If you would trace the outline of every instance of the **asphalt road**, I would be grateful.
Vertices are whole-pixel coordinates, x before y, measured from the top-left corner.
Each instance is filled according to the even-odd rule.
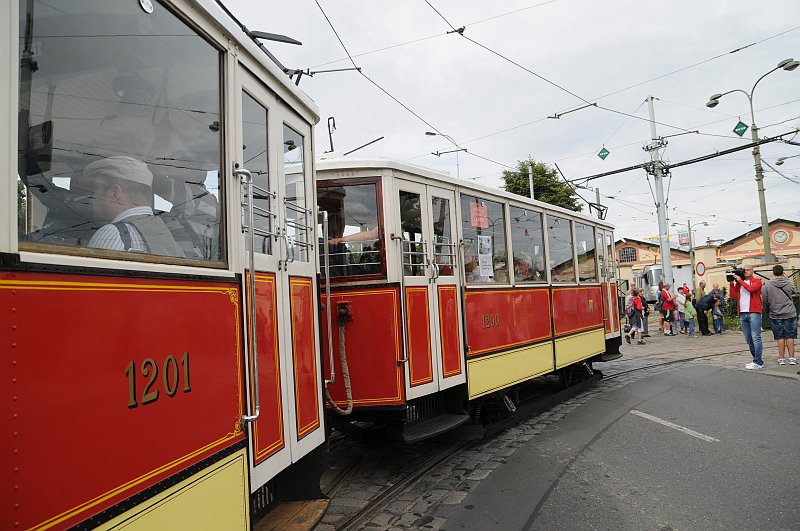
[[[706,364],[693,364],[671,371],[663,372],[602,392],[517,449],[508,461],[474,487],[461,502],[442,513],[442,530],[593,529],[677,530],[682,529],[800,529],[800,381],[767,370],[757,373]]]

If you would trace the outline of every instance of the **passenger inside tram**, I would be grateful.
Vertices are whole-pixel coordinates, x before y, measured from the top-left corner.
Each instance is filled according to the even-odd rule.
[[[97,230],[88,243],[89,247],[122,251],[141,252],[166,256],[183,257],[183,253],[162,219],[155,214],[152,208],[153,196],[152,188],[153,176],[145,163],[130,157],[118,156],[99,160],[91,163],[84,169],[83,179],[91,193],[92,211],[95,221],[107,223]]]

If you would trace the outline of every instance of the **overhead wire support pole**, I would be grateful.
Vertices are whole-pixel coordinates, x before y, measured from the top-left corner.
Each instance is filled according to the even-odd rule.
[[[650,119],[651,141],[644,149],[650,153],[651,163],[645,168],[648,173],[654,176],[659,234],[659,240],[661,255],[663,281],[672,285],[673,279],[671,257],[671,248],[669,238],[669,229],[667,224],[666,201],[663,187],[664,165],[660,158],[660,149],[666,146],[666,142],[657,136],[656,129],[653,102],[655,98],[650,95],[647,99]]]

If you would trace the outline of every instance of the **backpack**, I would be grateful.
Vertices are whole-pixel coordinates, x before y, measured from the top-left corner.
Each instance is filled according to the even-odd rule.
[[[634,302],[634,298],[636,297],[630,296],[626,302],[625,308],[625,312],[628,317],[631,317],[634,313],[635,309]]]

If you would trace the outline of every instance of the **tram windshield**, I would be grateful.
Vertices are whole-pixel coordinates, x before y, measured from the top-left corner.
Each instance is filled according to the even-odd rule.
[[[384,275],[383,231],[378,209],[379,200],[377,183],[359,184],[335,184],[322,182],[317,190],[319,210],[328,212],[328,247],[331,278],[370,275]],[[318,236],[322,244],[322,225],[318,225]]]
[[[505,219],[503,204],[468,195],[461,194],[461,205],[462,229],[464,242],[464,271],[467,282],[476,283],[509,283],[506,248]]]
[[[220,52],[158,2],[102,2],[87,0],[55,3],[41,0],[19,0],[20,28],[18,202],[20,247],[124,258],[152,255],[219,262],[225,259],[220,243],[220,163],[221,157]]]

